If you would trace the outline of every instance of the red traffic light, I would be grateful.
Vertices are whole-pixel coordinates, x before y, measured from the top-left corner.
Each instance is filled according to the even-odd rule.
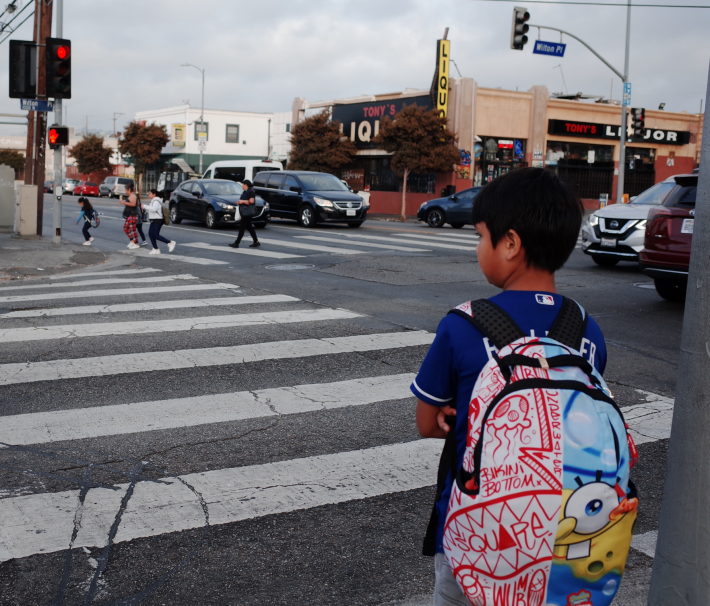
[[[55,52],[58,59],[63,60],[69,57],[71,52],[70,46],[62,45],[58,47],[57,47]]]

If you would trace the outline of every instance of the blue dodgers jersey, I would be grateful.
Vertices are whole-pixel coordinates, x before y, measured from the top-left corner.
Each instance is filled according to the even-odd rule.
[[[468,428],[468,409],[470,397],[479,374],[496,349],[469,321],[455,314],[449,314],[440,322],[435,339],[431,346],[411,387],[412,392],[421,400],[433,406],[451,405],[457,409],[456,436],[458,465],[462,465]],[[552,326],[560,310],[563,298],[560,294],[536,291],[505,291],[489,299],[508,313],[523,331],[530,336],[545,336]],[[606,367],[607,355],[603,334],[591,316],[588,321],[580,352],[602,375]],[[436,548],[437,553],[443,553],[443,531],[451,489],[451,476],[448,476],[446,485],[436,506],[438,511],[438,522]]]

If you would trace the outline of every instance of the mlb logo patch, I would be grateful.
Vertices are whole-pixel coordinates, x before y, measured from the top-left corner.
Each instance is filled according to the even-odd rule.
[[[554,300],[553,296],[544,294],[536,294],[535,296],[537,304],[554,306]]]

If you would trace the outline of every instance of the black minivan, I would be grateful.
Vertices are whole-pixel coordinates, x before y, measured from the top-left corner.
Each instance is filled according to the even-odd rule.
[[[307,171],[272,171],[261,172],[254,177],[253,183],[257,194],[269,204],[271,216],[297,220],[303,227],[313,227],[319,222],[337,222],[344,223],[353,228],[360,227],[365,220],[370,202],[364,202],[363,198],[350,191],[346,184],[332,174]]]

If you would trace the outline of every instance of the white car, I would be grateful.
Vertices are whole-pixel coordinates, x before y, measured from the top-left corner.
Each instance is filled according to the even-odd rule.
[[[669,193],[677,185],[673,176],[657,184],[632,199],[629,204],[614,204],[595,211],[582,226],[582,251],[590,255],[595,263],[601,266],[614,266],[621,260],[635,262],[639,261],[639,253],[644,247],[644,240],[647,217],[651,209],[662,204]]]

